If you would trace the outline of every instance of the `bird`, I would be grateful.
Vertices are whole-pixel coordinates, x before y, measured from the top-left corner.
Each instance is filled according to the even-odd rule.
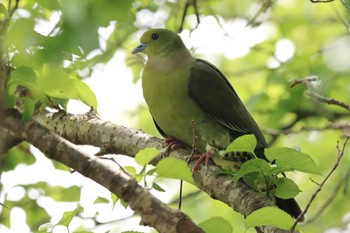
[[[144,98],[151,114],[156,127],[163,137],[172,139],[182,144],[191,146],[193,142],[194,126],[196,139],[195,148],[200,155],[198,161],[205,160],[206,166],[209,157],[214,157],[214,162],[218,162],[216,151],[225,149],[232,141],[238,137],[249,134],[254,134],[258,142],[255,151],[257,157],[267,160],[264,154],[264,150],[268,145],[259,127],[246,108],[227,78],[217,67],[205,60],[193,57],[178,34],[170,30],[161,28],[155,28],[144,32],[140,39],[140,44],[132,50],[132,55],[141,52],[147,55],[147,61],[142,72],[142,86]],[[294,199],[282,199],[276,198],[276,205],[296,219],[302,211]],[[238,153],[240,157],[244,153]],[[247,158],[239,158],[243,161]]]

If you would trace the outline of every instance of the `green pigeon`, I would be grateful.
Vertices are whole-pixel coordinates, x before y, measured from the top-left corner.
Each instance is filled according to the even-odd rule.
[[[193,57],[177,34],[167,29],[152,29],[145,32],[140,39],[141,44],[134,49],[132,53],[144,52],[148,58],[142,74],[142,85],[144,97],[155,124],[160,133],[166,138],[171,138],[185,145],[191,146],[193,142],[193,136],[195,132],[196,140],[195,148],[201,155],[197,162],[205,159],[207,164],[209,156],[213,158],[215,162],[225,168],[225,163],[222,158],[218,159],[216,151],[224,149],[237,137],[248,134],[254,134],[257,140],[256,155],[261,158],[266,159],[263,151],[268,145],[259,127],[247,110],[228,80],[219,69],[207,61]],[[276,205],[297,219],[301,211],[298,205],[294,199],[283,200],[276,197]],[[242,162],[248,158],[239,158]],[[195,167],[199,166],[198,162]]]

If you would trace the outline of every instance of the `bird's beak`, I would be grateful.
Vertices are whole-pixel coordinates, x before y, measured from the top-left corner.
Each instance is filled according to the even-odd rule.
[[[145,44],[141,43],[141,44],[137,46],[137,47],[132,50],[132,54],[136,54],[136,53],[144,51],[144,49],[148,46]]]

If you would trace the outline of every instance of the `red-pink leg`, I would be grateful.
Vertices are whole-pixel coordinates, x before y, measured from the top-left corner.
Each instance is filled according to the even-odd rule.
[[[211,157],[211,153],[209,152],[207,152],[203,154],[194,155],[192,159],[193,160],[197,160],[194,165],[193,170],[194,171],[196,171],[199,167],[199,166],[204,160],[204,165],[207,166]]]
[[[182,147],[182,144],[174,138],[169,137],[171,138],[167,138],[164,140],[167,145],[167,148],[171,150],[181,147]]]
[[[168,156],[171,150],[173,150],[177,148],[181,148],[182,146],[182,144],[174,138],[170,137],[171,138],[166,138],[164,141],[167,146],[167,147],[163,155],[164,156]]]

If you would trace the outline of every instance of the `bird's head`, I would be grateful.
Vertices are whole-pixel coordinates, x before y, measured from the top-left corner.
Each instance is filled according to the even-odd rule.
[[[144,52],[148,57],[153,56],[166,56],[170,53],[177,50],[185,49],[187,50],[180,37],[176,33],[166,29],[150,29],[144,33],[140,39],[141,44],[136,47],[132,52],[133,55],[139,52]]]

